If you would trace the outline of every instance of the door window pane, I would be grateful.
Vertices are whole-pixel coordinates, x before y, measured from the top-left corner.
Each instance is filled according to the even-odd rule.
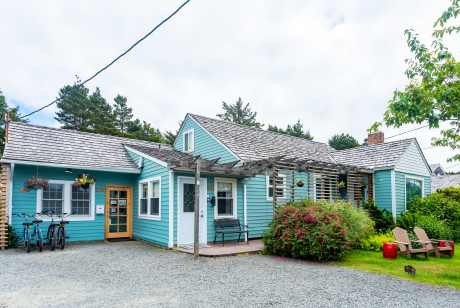
[[[195,185],[193,184],[184,184],[183,195],[183,212],[194,212],[195,192]]]

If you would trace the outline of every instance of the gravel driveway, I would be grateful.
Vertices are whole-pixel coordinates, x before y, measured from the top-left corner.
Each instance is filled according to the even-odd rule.
[[[164,250],[148,244],[130,242],[126,243],[80,243],[67,245],[65,251],[57,250],[52,252],[46,249],[41,253],[34,251],[27,255],[22,249],[12,249],[0,253],[0,307],[134,307],[139,306],[194,307],[342,307],[458,307],[460,300],[460,290],[426,285],[382,275],[373,274],[340,267],[294,261],[259,255],[212,258],[201,258],[198,262],[190,255],[170,250]]]

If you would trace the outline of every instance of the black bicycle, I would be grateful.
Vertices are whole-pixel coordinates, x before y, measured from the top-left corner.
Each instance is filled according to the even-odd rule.
[[[45,214],[51,218],[51,222],[48,228],[47,235],[47,243],[51,250],[52,252],[55,248],[56,242],[56,227],[60,226],[58,222],[57,224],[54,220],[54,211],[44,211],[41,213]]]
[[[60,248],[63,250],[65,246],[66,234],[66,225],[70,222],[63,219],[66,218],[70,216],[72,214],[65,213],[61,213],[63,214],[56,214],[60,219],[59,224],[58,222],[58,227],[56,235],[56,244],[60,245]]]
[[[43,221],[36,218],[37,215],[41,215],[38,213],[35,215],[29,215],[25,213],[21,214],[12,214],[25,219],[22,226],[24,226],[23,231],[23,241],[25,250],[28,254],[31,249],[31,241],[34,240],[35,242],[35,247],[36,245],[41,253],[42,251],[43,240],[41,230],[38,225]],[[28,221],[28,218],[33,218],[35,219],[31,222]]]

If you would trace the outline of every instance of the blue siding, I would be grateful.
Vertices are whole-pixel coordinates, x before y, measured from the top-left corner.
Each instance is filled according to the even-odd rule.
[[[408,176],[408,177],[423,178],[424,187],[423,190],[424,197],[431,193],[431,177],[416,175],[407,173],[399,172],[395,172],[395,179],[396,201],[396,211],[398,216],[403,212],[405,212],[405,201],[406,197],[405,192],[405,177]]]
[[[386,209],[387,211],[392,212],[392,195],[391,174],[391,170],[384,170],[380,171],[376,171],[374,175],[375,195],[375,202],[378,206],[378,207],[382,209]]]
[[[20,192],[19,189],[24,187],[24,183],[27,178],[36,175],[37,169],[35,166],[16,165],[14,170],[13,191],[13,198],[12,202],[13,208],[13,213],[26,213],[31,214],[36,213],[37,191],[24,192]],[[105,215],[101,214],[95,214],[95,219],[90,221],[71,221],[68,227],[67,232],[70,241],[101,240],[105,240]],[[89,174],[97,179],[95,189],[101,188],[105,190],[105,184],[118,185],[133,185],[135,179],[137,175],[95,171],[87,171]],[[39,172],[40,176],[52,180],[59,180],[74,181],[78,174],[84,173],[86,170],[73,170],[72,174],[66,173],[64,168],[58,168],[40,167]],[[12,224],[14,229],[22,234],[22,219],[16,216],[12,216]],[[95,205],[101,205],[105,204],[105,192],[99,192],[95,191]],[[50,222],[45,222],[39,226],[45,234]]]
[[[239,159],[223,146],[212,136],[202,128],[190,117],[187,117],[183,126],[181,130],[178,134],[176,142],[173,146],[179,151],[183,151],[183,132],[193,128],[194,130],[194,151],[189,154],[196,155],[200,154],[202,158],[209,159],[214,159],[220,157],[219,163],[225,163],[234,161]]]
[[[137,177],[133,187],[133,237],[156,243],[164,246],[168,246],[169,238],[169,169],[145,158],[143,160],[143,169],[141,174]],[[161,220],[153,220],[141,218],[139,216],[139,181],[157,176],[161,176]],[[130,151],[127,151],[136,164],[139,162],[140,156]]]

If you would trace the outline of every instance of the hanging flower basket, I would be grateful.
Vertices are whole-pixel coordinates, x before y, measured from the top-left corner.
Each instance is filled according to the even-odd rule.
[[[40,190],[38,189],[48,190],[49,188],[49,180],[45,178],[41,178],[37,176],[32,176],[34,177],[27,178],[24,184],[24,186],[26,189],[33,190]]]
[[[73,184],[73,186],[79,186],[85,189],[89,188],[89,186],[95,184],[95,182],[98,180],[92,177],[87,174],[79,174],[77,179],[76,180]]]
[[[302,179],[300,178],[298,178],[296,183],[298,187],[303,187],[304,185],[304,183]]]
[[[346,185],[345,182],[342,181],[338,183],[338,188],[341,189],[346,189]]]

